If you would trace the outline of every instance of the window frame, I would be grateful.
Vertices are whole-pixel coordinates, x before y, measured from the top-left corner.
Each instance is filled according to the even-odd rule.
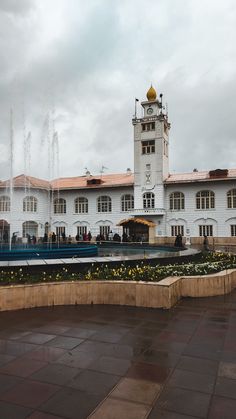
[[[85,235],[87,234],[87,230],[88,226],[86,225],[79,225],[81,226],[77,226],[77,235],[82,236],[82,238],[85,233]]]
[[[111,226],[109,225],[100,225],[99,228],[99,232],[100,236],[102,236],[106,239],[104,240],[108,239],[109,234],[111,230]]]
[[[74,201],[74,209],[76,214],[87,214],[88,212],[88,199],[85,197],[82,196],[77,198]]]
[[[134,209],[134,196],[131,194],[123,194],[121,198],[121,210],[122,212],[126,212],[130,210]]]
[[[25,196],[27,197],[23,198],[23,212],[29,212],[33,213],[37,212],[38,205],[38,201],[36,197],[32,196]]]
[[[141,140],[141,145],[142,155],[153,154],[155,153],[155,140],[143,140],[142,142]]]
[[[55,198],[53,202],[53,213],[56,214],[66,214],[66,200],[63,198]]]
[[[169,196],[169,207],[170,211],[181,211],[185,210],[185,196],[183,192],[177,191],[173,191]]]
[[[215,194],[213,191],[209,190],[201,190],[196,193],[196,209],[199,210],[210,210],[215,209]]]
[[[171,235],[172,237],[176,237],[177,235],[181,235],[183,238],[184,234],[184,225],[171,225]]]
[[[236,224],[232,224],[231,223],[230,228],[231,237],[236,237]]]
[[[155,131],[155,122],[148,122],[140,124],[142,125],[142,132]]]
[[[143,208],[146,209],[151,209],[155,208],[155,194],[152,192],[145,192],[143,195]]]
[[[11,207],[10,197],[6,195],[2,195],[0,198],[0,212],[10,212],[10,205]]]
[[[209,237],[213,237],[214,226],[209,224],[205,224],[203,225],[199,225],[199,236],[201,237],[205,236]]]
[[[234,188],[232,189],[227,192],[227,208],[230,209],[236,209],[236,189]]]
[[[106,195],[100,195],[97,199],[97,212],[100,213],[105,213],[112,212],[112,201],[110,196]]]

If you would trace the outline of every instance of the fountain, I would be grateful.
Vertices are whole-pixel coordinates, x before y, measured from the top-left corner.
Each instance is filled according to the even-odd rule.
[[[4,188],[4,195],[1,196],[1,211],[6,212],[6,216],[7,220],[0,220],[0,237],[1,241],[0,256],[1,261],[17,260],[48,259],[68,258],[97,256],[97,247],[95,244],[85,243],[76,244],[68,243],[60,237],[56,237],[53,227],[53,218],[52,214],[53,204],[54,190],[51,190],[49,182],[45,181],[46,191],[39,192],[36,186],[32,184],[32,177],[27,175],[31,167],[31,131],[26,136],[25,121],[23,125],[24,153],[24,175],[14,178],[13,172],[14,160],[14,135],[13,112],[11,109],[10,114],[10,177],[8,181],[2,183],[0,187]],[[54,176],[59,177],[59,146],[58,135],[54,128],[54,123],[48,112],[44,124],[44,132],[41,141],[41,148],[44,144],[46,135],[47,142],[48,170],[49,179]],[[16,220],[20,213],[17,206],[17,198],[18,192],[17,188],[24,188],[23,213],[21,216],[22,233],[17,231],[15,226]],[[34,197],[40,194],[40,199],[44,198],[46,211],[37,212],[38,199]],[[59,189],[55,192],[59,198]],[[28,219],[30,213],[31,220]]]
[[[170,248],[161,249],[157,247],[149,247],[143,243],[126,247],[124,243],[111,243],[103,244],[98,258],[93,258],[98,255],[98,246],[89,242],[83,242],[73,243],[64,239],[62,223],[56,228],[57,219],[55,209],[54,197],[60,198],[60,190],[54,182],[54,189],[50,186],[49,181],[44,181],[25,175],[31,168],[31,146],[32,136],[30,130],[26,135],[25,122],[23,127],[24,149],[24,166],[25,174],[14,178],[13,174],[14,158],[14,144],[13,111],[10,115],[10,180],[0,183],[0,190],[4,188],[6,202],[0,201],[0,205],[4,206],[5,220],[0,220],[0,236],[1,240],[0,257],[0,266],[35,266],[42,265],[45,270],[45,264],[56,265],[63,263],[71,263],[77,270],[83,263],[86,267],[89,263],[122,263],[126,262],[133,263],[141,259],[147,261],[153,260],[153,263],[160,263],[160,259],[172,257],[188,256],[190,251]],[[59,178],[59,145],[58,134],[55,130],[54,117],[48,113],[43,124],[43,132],[40,144],[41,149],[47,149],[47,166],[49,179]],[[23,211],[19,209],[22,204],[22,189],[24,190]],[[22,232],[17,231],[19,227],[19,221],[22,226]],[[48,259],[55,259],[47,263]]]

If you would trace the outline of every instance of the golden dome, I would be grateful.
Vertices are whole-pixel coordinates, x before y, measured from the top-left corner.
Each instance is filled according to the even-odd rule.
[[[157,92],[156,91],[152,86],[152,84],[148,91],[146,95],[148,100],[148,101],[152,101],[156,100],[157,96]]]

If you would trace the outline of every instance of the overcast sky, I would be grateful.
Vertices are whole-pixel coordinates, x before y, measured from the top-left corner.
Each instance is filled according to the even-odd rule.
[[[124,172],[129,166],[133,171],[133,129],[131,121],[134,113],[134,98],[144,100],[151,82],[167,103],[171,125],[170,138],[170,172],[178,172],[236,167],[236,0],[86,0],[0,0],[0,180],[10,176],[10,108],[13,114],[14,144],[14,176],[26,171],[34,176],[46,178],[83,175],[86,168],[96,175],[104,165],[104,173]],[[52,140],[53,131],[58,133],[58,148],[56,135]]]

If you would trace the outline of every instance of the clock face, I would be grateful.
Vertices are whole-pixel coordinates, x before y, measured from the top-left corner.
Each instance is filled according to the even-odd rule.
[[[148,108],[147,110],[147,114],[150,115],[153,113],[153,108]]]

